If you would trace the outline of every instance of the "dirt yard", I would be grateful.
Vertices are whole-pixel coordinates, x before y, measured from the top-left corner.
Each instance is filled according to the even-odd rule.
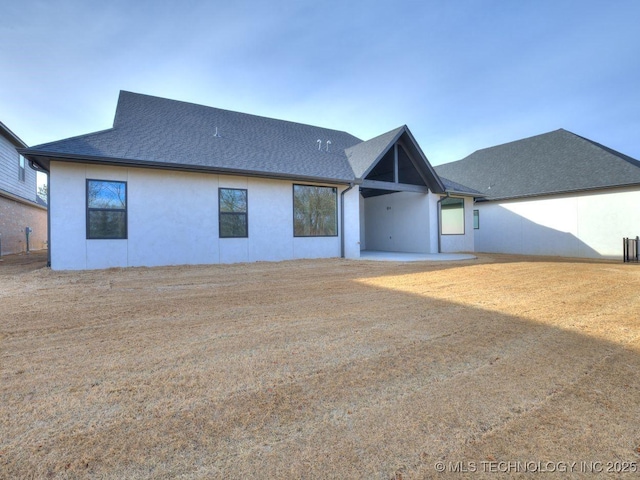
[[[452,475],[477,478],[516,477],[532,471],[559,471],[558,477],[609,472],[620,478],[637,478],[640,461],[640,266],[619,263],[485,255],[474,261],[443,263],[405,263],[332,260],[211,266],[116,269],[86,272],[55,272],[45,268],[43,255],[3,257],[0,270],[0,478],[356,478],[377,479],[438,478]]]

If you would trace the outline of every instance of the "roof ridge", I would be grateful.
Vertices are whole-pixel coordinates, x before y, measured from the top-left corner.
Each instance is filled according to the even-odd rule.
[[[587,138],[569,131],[565,130],[566,132],[571,134],[578,138],[591,144],[631,164],[639,168],[640,168],[640,160],[638,160],[609,147]]]
[[[288,120],[242,112],[240,111],[227,109],[180,100],[140,93],[125,90],[121,90],[120,94],[128,94],[143,97],[153,98],[165,102],[172,102],[199,108],[215,110],[222,112],[241,115],[258,119],[281,122],[292,125],[296,125],[335,132],[349,135],[357,140],[362,141],[361,139],[353,135],[345,130],[341,130]],[[121,97],[119,97],[116,112],[116,117],[117,119]]]
[[[543,133],[538,134],[506,142],[496,145],[479,149],[471,154],[478,152],[497,148],[512,144],[521,142],[526,140],[530,140],[536,138],[541,137],[555,133],[559,132],[563,132],[572,133],[562,128],[559,128],[554,130]]]
[[[360,142],[353,145],[349,147],[345,148],[345,151],[350,150],[379,139],[384,136],[392,134],[397,135],[397,132],[407,128],[405,124],[404,126],[398,127],[393,129],[366,140],[361,140]]]

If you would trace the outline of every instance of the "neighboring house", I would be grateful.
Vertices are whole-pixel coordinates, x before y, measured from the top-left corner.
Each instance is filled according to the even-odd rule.
[[[480,192],[475,207],[475,248],[477,252],[487,252],[601,258],[620,258],[622,254],[622,238],[640,236],[640,161],[565,130],[560,130],[477,151],[464,159],[435,167],[438,173]]]
[[[406,125],[364,142],[348,133],[127,92],[121,92],[112,129],[20,150],[23,155],[49,173],[50,262],[53,269],[79,269],[136,266],[221,263],[323,257],[359,258],[361,249],[427,253],[474,250],[472,220],[473,191],[437,175]]]
[[[27,252],[27,228],[31,229],[29,236],[29,250],[39,250],[47,247],[47,212],[46,205],[42,205],[36,193],[36,171],[30,167],[29,163],[17,150],[28,146],[6,126],[0,121],[0,255]]]

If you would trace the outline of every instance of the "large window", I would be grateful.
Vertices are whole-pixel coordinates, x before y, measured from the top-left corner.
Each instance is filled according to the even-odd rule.
[[[465,233],[464,216],[464,200],[461,198],[457,198],[447,197],[441,201],[441,233],[444,235],[462,235]]]
[[[219,188],[219,234],[220,238],[243,238],[248,237],[247,197],[247,189]]]
[[[294,236],[298,237],[311,236],[337,236],[337,189],[334,187],[326,187],[303,185],[293,185],[294,213]]]
[[[127,185],[124,181],[87,180],[87,239],[127,239]]]
[[[24,182],[26,177],[25,159],[21,154],[19,157],[19,170],[18,174],[19,181],[20,181]]]

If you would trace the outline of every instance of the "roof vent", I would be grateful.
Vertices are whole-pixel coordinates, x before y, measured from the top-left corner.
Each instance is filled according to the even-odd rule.
[[[319,139],[316,141],[318,145],[318,150],[321,151],[322,149],[322,143],[323,143],[321,139]],[[328,152],[329,152],[329,146],[332,142],[329,140],[326,141],[325,151]]]
[[[215,130],[214,137],[220,137],[220,135],[218,133],[218,128],[216,125]]]

